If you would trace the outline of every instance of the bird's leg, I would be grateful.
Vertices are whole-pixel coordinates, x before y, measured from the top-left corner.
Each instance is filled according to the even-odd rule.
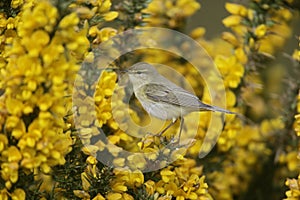
[[[180,142],[181,134],[184,127],[184,118],[182,117],[180,117],[180,121],[179,134],[177,139],[173,138],[171,141],[171,143],[175,144],[179,144]]]
[[[159,133],[158,136],[160,136],[166,131],[173,125],[177,122],[178,118],[176,118],[172,119],[172,122]]]
[[[184,118],[182,117],[180,117],[180,127],[178,139],[178,143],[180,140],[182,131],[184,124]]]

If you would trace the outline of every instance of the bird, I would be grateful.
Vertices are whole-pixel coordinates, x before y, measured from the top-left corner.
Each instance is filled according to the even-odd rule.
[[[180,118],[180,123],[179,138],[180,138],[184,121],[184,116],[192,112],[209,111],[225,113],[230,114],[237,114],[237,113],[215,106],[203,103],[197,96],[177,85],[166,78],[159,73],[154,66],[148,63],[144,62],[138,62],[128,68],[121,70],[127,74],[131,83],[133,88],[133,92],[145,111],[150,115],[162,120],[172,120],[170,124],[163,129],[158,135],[160,136],[168,129]]]

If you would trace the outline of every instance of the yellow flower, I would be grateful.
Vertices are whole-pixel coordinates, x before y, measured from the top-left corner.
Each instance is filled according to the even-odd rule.
[[[29,36],[31,35],[33,31],[40,28],[44,29],[49,32],[52,31],[56,22],[58,15],[57,9],[48,2],[46,1],[42,1],[37,4],[36,5],[33,10],[29,9],[25,9],[21,17],[23,22],[22,26],[19,26],[18,33],[19,37]]]
[[[22,158],[22,156],[18,148],[14,146],[10,146],[7,150],[3,151],[2,155],[5,157],[7,157],[7,161],[10,162],[19,162]]]
[[[233,3],[226,3],[225,6],[226,10],[230,13],[234,15],[239,15],[243,17],[247,16],[248,13],[247,8],[241,5]]]
[[[10,162],[8,163],[2,163],[1,166],[1,177],[6,181],[6,185],[8,182],[15,183],[16,183],[18,179],[18,174],[19,166],[17,162]],[[9,187],[8,189],[10,189]]]
[[[96,165],[98,162],[96,158],[92,156],[89,156],[86,161],[87,163],[92,165]]]
[[[20,119],[18,117],[14,116],[10,116],[8,117],[7,117],[5,125],[8,130],[17,126],[20,121]]]
[[[55,100],[51,98],[50,94],[46,94],[42,96],[38,99],[39,110],[40,109],[42,111],[46,111],[52,106],[54,102],[52,101]]]
[[[241,17],[237,15],[233,15],[229,16],[223,19],[222,22],[226,27],[230,27],[240,25],[241,21],[242,21],[242,17]]]
[[[5,135],[1,133],[0,136],[0,153],[5,149],[8,143],[8,139],[7,139],[6,135]]]
[[[113,161],[114,166],[121,167],[123,167],[125,164],[125,160],[126,162],[125,158],[115,158]]]
[[[23,189],[20,189],[18,188],[14,190],[11,196],[12,200],[25,200],[26,198],[26,194]]]
[[[195,39],[200,38],[205,35],[206,30],[204,29],[206,28],[200,27],[199,27],[195,29],[191,32],[190,36],[191,34],[191,37]]]
[[[110,0],[90,0],[86,1],[76,1],[70,5],[70,9],[71,8],[78,14],[79,18],[84,19],[88,19],[97,18],[104,19],[104,21],[111,21],[118,17],[119,12],[114,11],[110,11],[111,6],[112,4]],[[99,20],[98,25],[102,23],[103,22]]]
[[[165,195],[160,197],[156,200],[171,200],[172,198],[172,197],[168,195]]]
[[[22,40],[22,45],[24,45],[24,46],[29,53],[28,55],[34,57],[38,57],[41,52],[43,48],[47,45],[50,40],[50,37],[46,31],[42,30],[38,30],[34,32],[33,32],[30,37],[27,37]],[[31,42],[34,41],[36,42]]]
[[[126,193],[123,193],[122,195],[122,199],[125,200],[134,200],[134,198],[130,195]]]
[[[275,18],[279,18],[278,20],[290,21],[291,20],[293,16],[293,12],[287,8],[281,7],[281,8],[276,10],[276,13]]]
[[[108,193],[110,194],[106,195],[106,199],[109,200],[121,200],[122,198],[122,194],[118,193]]]
[[[85,191],[81,190],[73,190],[74,195],[82,199],[90,199],[90,195]]]
[[[145,19],[147,22],[149,26],[167,26],[173,28],[182,26],[182,19],[186,18],[190,16],[196,12],[200,7],[200,5],[197,1],[193,0],[165,0],[167,1],[153,0],[143,12],[151,14],[150,15],[150,17]]]
[[[154,186],[152,181],[147,181],[145,184],[148,189],[152,193],[153,189],[160,194],[165,195],[164,197],[168,197],[172,198],[173,197],[177,199],[212,199],[210,195],[207,190],[208,186],[204,181],[205,177],[201,176],[202,172],[202,167],[197,167],[194,159],[184,159],[175,161],[172,165],[165,168],[160,171],[161,180],[157,181]]]
[[[65,96],[70,96],[76,73],[79,67],[79,56],[83,57],[90,45],[86,35],[87,31],[86,27],[81,28],[78,17],[74,14],[67,15],[61,21],[60,11],[48,1],[26,1],[22,8],[23,1],[14,0],[11,7],[18,7],[15,18],[4,19],[0,14],[0,32],[5,34],[0,36],[1,43],[0,74],[0,89],[1,93],[0,104],[0,149],[2,157],[1,174],[5,187],[16,189],[9,192],[12,199],[25,199],[24,191],[17,189],[15,183],[30,172],[38,173],[49,173],[54,165],[61,165],[65,163],[65,155],[70,152],[72,141],[69,121],[65,123],[65,117],[68,112],[70,101],[73,99]],[[8,141],[3,133],[12,136]],[[16,146],[7,144],[12,141]],[[1,113],[3,108],[6,113]]]
[[[181,10],[185,16],[190,16],[195,13],[199,8],[200,10],[200,5],[197,1],[191,0],[177,0],[176,5],[177,7],[183,9]]]
[[[116,179],[112,181],[112,186],[111,186],[114,192],[124,192],[128,190],[128,187],[132,188],[136,188],[141,187],[141,186],[144,182],[144,176],[142,172],[138,170],[132,172],[132,171],[121,169],[122,170],[115,169],[114,172]]]
[[[263,120],[260,126],[261,133],[267,136],[270,135],[275,134],[273,133],[279,130],[283,130],[285,125],[284,124],[283,120],[280,118],[276,118],[268,120]]]
[[[146,165],[146,158],[145,160],[144,155],[140,154],[135,154],[128,156],[127,161],[128,159],[128,163],[132,168],[133,169],[144,169],[144,168]]]
[[[126,183],[131,187],[140,187],[144,182],[144,176],[142,172],[138,170],[136,170],[129,174],[130,177],[128,182]]]
[[[59,26],[60,28],[64,29],[71,26],[77,25],[79,21],[79,19],[76,14],[77,13],[72,13],[66,16],[60,21]]]
[[[116,73],[112,72],[108,72],[104,70],[100,76],[100,80],[97,86],[96,85],[95,100],[96,102],[100,101],[105,98],[110,97],[113,93],[113,89],[114,91],[117,76]],[[103,91],[101,90],[104,89]]]
[[[164,188],[166,192],[164,193],[168,196],[170,196],[175,195],[176,192],[179,193],[179,189],[175,183],[173,182],[169,182],[165,184]],[[176,195],[177,197],[178,198],[179,196],[180,195]]]
[[[105,199],[102,195],[98,193],[92,200],[105,200]]]
[[[229,32],[223,32],[222,35],[222,39],[233,45],[234,48],[238,47],[240,44],[236,37],[231,33]]]
[[[257,26],[254,33],[255,33],[255,35],[259,38],[261,38],[265,36],[267,32],[268,29],[266,25],[264,24],[260,24],[262,25]]]
[[[300,198],[300,174],[297,179],[287,179],[285,183],[285,185],[289,187],[290,189],[290,190],[286,192],[286,194],[287,198],[284,200],[295,200]]]
[[[282,154],[279,159],[279,161],[283,163],[287,163],[287,166],[290,171],[294,171],[298,169],[299,169],[300,165],[300,162],[298,158],[298,152],[296,151],[291,151],[286,154]]]
[[[238,48],[234,51],[234,53],[239,62],[241,62],[241,64],[246,64],[248,60],[248,58],[245,52],[242,48],[242,47]]]
[[[295,119],[296,119],[294,123],[295,128],[294,129],[298,137],[300,136],[300,114],[296,114],[298,115],[295,115]]]
[[[8,200],[8,198],[9,198],[7,189],[3,188],[5,189],[1,189],[0,192],[0,199],[4,200]]]
[[[99,12],[103,13],[109,11],[112,4],[110,0],[102,0],[98,1],[99,3]]]
[[[118,181],[117,183],[118,178],[114,183],[114,180],[111,184],[111,187],[113,191],[118,192],[122,192],[120,193],[125,192],[128,190],[127,186],[126,186],[124,181]]]
[[[294,59],[299,62],[300,62],[300,50],[294,50],[293,54],[292,55],[293,59]]]
[[[247,18],[251,21],[255,20],[254,19],[255,14],[256,16],[256,11],[252,9],[248,9]]]
[[[232,56],[227,58],[227,57],[220,56],[216,56],[215,61],[215,63],[220,71],[224,76],[224,80],[225,86],[233,88],[236,88],[240,82],[240,81],[244,74],[244,68],[242,64],[238,62],[236,57]]]
[[[96,156],[97,151],[99,150],[97,146],[88,144],[86,144],[82,149],[83,153],[85,153],[86,155],[90,155],[93,156],[91,157]]]
[[[151,180],[147,180],[149,181],[145,182],[145,184],[144,184],[146,188],[146,190],[149,195],[153,195],[155,191],[155,182]]]
[[[16,99],[11,98],[7,98],[6,101],[6,106],[7,110],[10,114],[20,116],[23,110],[24,106],[24,104],[20,101]]]
[[[11,7],[15,9],[22,5],[23,4],[23,0],[12,0],[11,3]]]
[[[89,29],[89,35],[96,38],[93,41],[94,44],[98,44],[102,42],[106,41],[110,38],[117,34],[117,30],[109,27],[102,28],[100,31],[98,28],[99,27],[93,26]]]
[[[226,103],[227,107],[233,107],[236,103],[236,97],[234,93],[230,90],[226,90]]]
[[[15,18],[9,17],[6,22],[6,27],[8,30],[11,29],[15,29],[17,24],[18,18],[17,17]]]
[[[238,136],[239,140],[238,138],[237,143],[240,146],[245,146],[249,145],[249,143],[253,140],[258,140],[260,137],[259,129],[255,127],[247,126],[245,126],[241,131]],[[248,134],[251,133],[251,136]]]
[[[103,14],[105,21],[111,21],[118,17],[118,12],[114,11],[110,11],[110,12]]]
[[[84,6],[75,8],[75,10],[77,14],[80,17],[78,18],[85,19],[91,19],[95,14],[95,9],[90,9],[87,7],[82,7]],[[70,7],[72,8],[78,5],[76,4],[71,4]]]

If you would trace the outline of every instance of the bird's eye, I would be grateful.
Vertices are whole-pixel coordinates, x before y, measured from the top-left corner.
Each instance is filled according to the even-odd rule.
[[[142,72],[140,71],[135,72],[138,74],[142,74]]]

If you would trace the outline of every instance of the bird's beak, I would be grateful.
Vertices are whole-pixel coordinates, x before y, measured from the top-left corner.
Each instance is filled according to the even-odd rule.
[[[109,70],[116,71],[120,69],[118,68],[105,68],[105,70]]]
[[[126,69],[122,68],[124,69],[119,69],[119,72],[123,74],[128,72],[128,69]]]
[[[128,72],[128,69],[120,69],[120,72],[124,72],[124,73]]]

